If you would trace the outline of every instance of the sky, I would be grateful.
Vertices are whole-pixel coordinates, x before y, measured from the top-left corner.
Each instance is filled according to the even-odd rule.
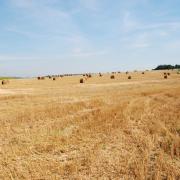
[[[29,76],[70,73],[97,72],[119,71],[152,69],[160,64],[180,64],[180,0],[0,0],[0,76]]]

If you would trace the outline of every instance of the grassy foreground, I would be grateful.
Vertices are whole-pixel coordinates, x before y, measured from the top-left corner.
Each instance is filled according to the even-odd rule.
[[[108,74],[102,77],[94,76],[87,80],[86,84],[79,84],[79,77],[68,77],[60,78],[54,81],[48,79],[40,81],[35,79],[25,80],[11,80],[7,86],[3,86],[3,93],[0,92],[0,179],[139,179],[180,179],[180,77],[177,73],[171,72],[169,79],[164,79],[161,72],[147,72],[143,75],[139,72],[136,73],[131,73],[132,79],[128,80],[126,74],[120,74],[116,75],[114,80],[110,79]]]

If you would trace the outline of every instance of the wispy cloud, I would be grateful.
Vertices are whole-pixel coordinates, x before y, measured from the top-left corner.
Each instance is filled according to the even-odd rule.
[[[24,16],[29,18],[29,16],[32,22],[30,23],[33,24],[35,28],[28,29],[22,25],[16,24],[16,23],[10,26],[5,28],[7,30],[6,31],[30,38],[38,39],[41,38],[46,38],[46,40],[53,40],[57,42],[58,39],[60,43],[58,43],[60,47],[64,44],[69,44],[69,50],[75,47],[87,47],[91,46],[89,40],[84,35],[79,28],[79,27],[74,20],[72,14],[68,10],[64,11],[61,10],[55,6],[58,1],[56,0],[38,0],[40,1],[32,0],[10,0],[13,6],[17,7],[18,8],[25,9],[25,12],[23,12]],[[88,1],[83,3],[81,2],[84,6],[88,5]],[[95,6],[95,1],[93,1],[91,7]]]
[[[138,17],[134,14],[129,11],[125,11],[127,12],[124,12],[122,18],[122,22],[120,26],[123,31],[126,32],[142,31],[148,31],[160,29],[163,29],[177,31],[180,29],[180,21],[168,20],[169,21],[157,22],[152,22],[154,21],[148,22],[143,22],[143,20],[142,19]]]
[[[6,31],[11,33],[15,33],[15,34],[29,38],[39,38],[42,37],[40,38],[45,37],[43,35],[39,33],[39,34],[34,33],[30,31],[18,29],[17,27],[13,26],[14,27],[9,27],[5,28]]]
[[[180,21],[171,21],[167,22],[163,22],[155,23],[146,24],[142,24],[138,27],[135,28],[138,30],[146,30],[161,29],[172,30],[176,31],[180,29]]]
[[[154,22],[152,18],[150,22],[144,21],[144,19],[138,16],[133,12],[128,11],[124,11],[122,15],[121,22],[119,26],[120,28],[120,37],[122,40],[124,47],[137,49],[148,48],[156,44],[162,43],[163,38],[164,39],[164,43],[168,43],[169,42],[168,38],[174,36],[174,33],[178,33],[180,30],[180,21],[174,20],[175,19],[161,20],[155,20]]]
[[[72,49],[71,53],[67,53],[62,55],[57,55],[52,58],[51,56],[40,55],[38,56],[27,55],[23,56],[24,55],[19,55],[13,54],[15,55],[9,54],[11,55],[5,54],[7,55],[0,54],[0,62],[8,62],[12,61],[13,62],[17,62],[34,61],[40,61],[44,62],[47,61],[51,62],[53,60],[60,60],[64,58],[65,59],[73,57],[79,57],[79,58],[83,57],[87,57],[89,58],[97,56],[102,56],[108,53],[106,52],[108,51],[86,51],[80,48],[76,48]]]

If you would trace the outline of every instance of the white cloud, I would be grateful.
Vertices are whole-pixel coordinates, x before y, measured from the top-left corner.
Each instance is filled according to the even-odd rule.
[[[160,29],[173,30],[175,31],[180,29],[180,22],[178,21],[171,21],[167,22],[162,22],[156,23],[142,24],[138,27],[136,28],[139,30],[147,30]]]
[[[169,42],[169,38],[174,36],[174,33],[178,33],[180,30],[180,21],[173,21],[173,18],[172,20],[155,22],[151,21],[152,22],[144,22],[142,17],[137,17],[136,15],[129,11],[125,11],[122,16],[121,22],[119,26],[120,26],[120,30],[121,46],[123,43],[123,47],[130,48],[139,49],[151,47],[155,45],[166,43],[168,44]],[[173,45],[175,46],[171,45],[171,49],[173,47],[177,47],[178,42]]]

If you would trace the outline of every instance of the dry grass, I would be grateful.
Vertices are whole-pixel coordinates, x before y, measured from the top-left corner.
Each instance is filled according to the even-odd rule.
[[[36,79],[16,80],[11,80],[9,85],[1,86],[0,97],[0,179],[139,179],[180,179],[180,77],[174,70],[166,81],[162,72],[147,72],[143,75],[139,72],[130,73],[134,78],[129,82],[125,73],[117,74],[113,82],[107,74],[100,78],[99,75],[94,75],[84,84],[79,84],[80,77],[69,77],[57,78],[55,82],[49,79],[42,81]]]

